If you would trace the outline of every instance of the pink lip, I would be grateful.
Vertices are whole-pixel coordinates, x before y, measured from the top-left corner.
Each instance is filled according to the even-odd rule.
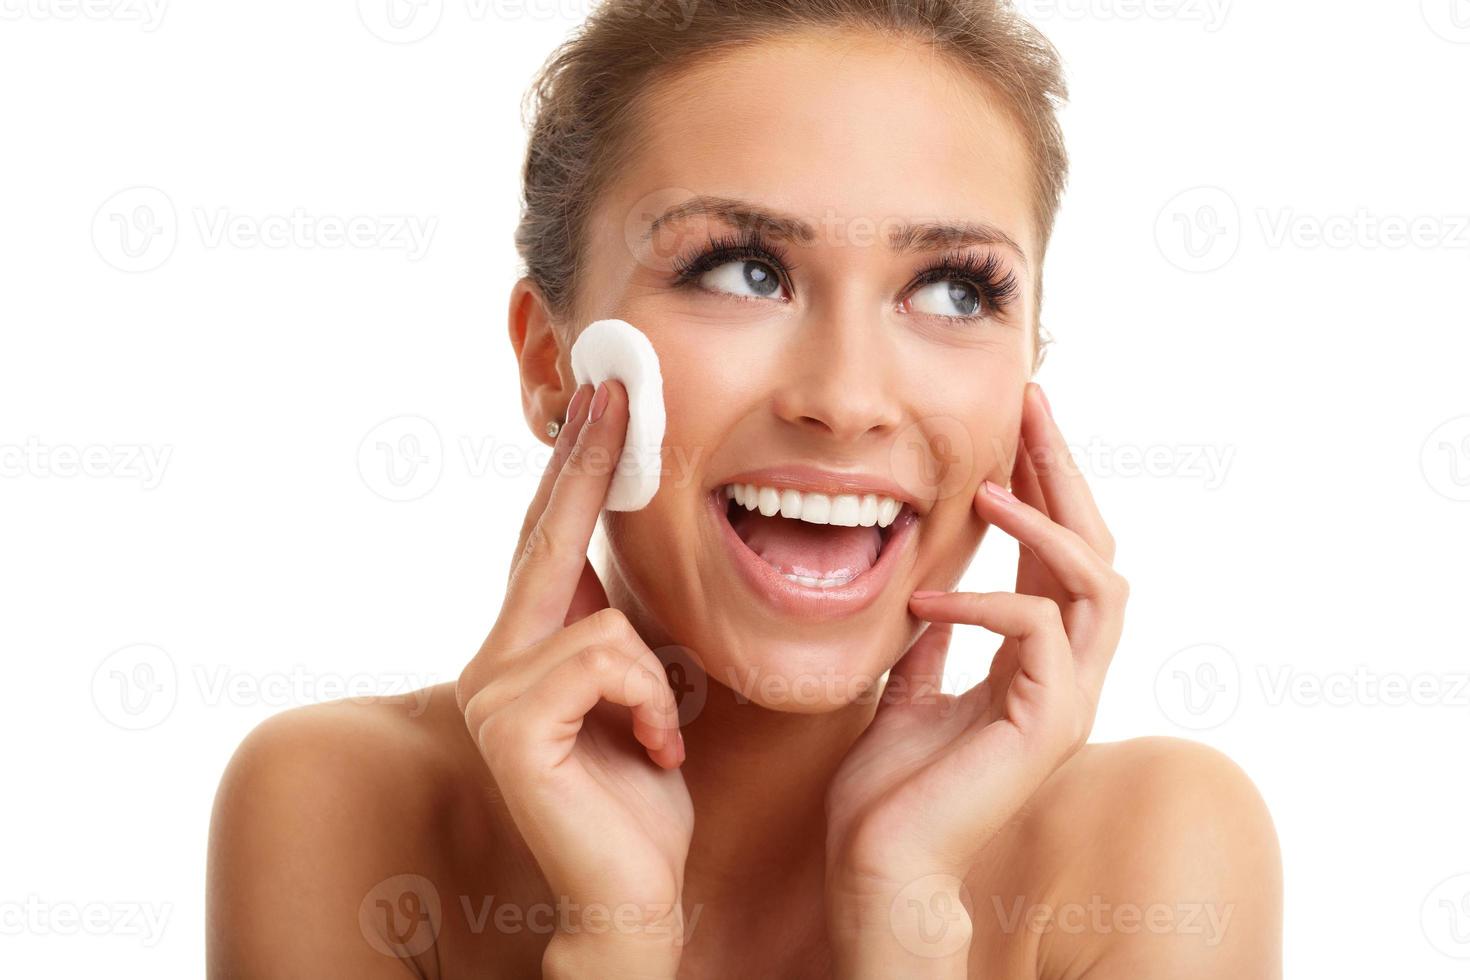
[[[796,618],[811,620],[824,620],[853,614],[871,605],[891,580],[898,565],[904,559],[919,519],[910,505],[905,504],[890,528],[890,533],[875,564],[844,586],[823,589],[805,586],[787,578],[746,546],[726,517],[728,500],[722,484],[705,496],[712,516],[721,528],[721,536],[741,576],[754,592],[782,612]],[[872,489],[863,492],[886,492]]]

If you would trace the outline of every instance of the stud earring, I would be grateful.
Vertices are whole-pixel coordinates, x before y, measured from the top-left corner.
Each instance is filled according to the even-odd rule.
[[[546,432],[548,436],[554,439],[558,435],[562,425],[561,420],[551,419],[546,426]]]

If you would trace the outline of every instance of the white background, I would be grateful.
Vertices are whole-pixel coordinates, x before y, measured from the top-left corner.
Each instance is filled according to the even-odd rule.
[[[585,0],[430,0],[399,30],[381,3],[0,0],[0,556],[0,642],[6,667],[6,802],[0,812],[0,954],[11,976],[185,977],[202,971],[204,859],[210,803],[222,767],[248,729],[284,707],[356,693],[396,693],[454,677],[491,622],[540,450],[521,419],[503,316],[514,274],[522,93],[539,63],[585,12]],[[1470,816],[1466,553],[1470,550],[1470,333],[1464,298],[1469,275],[1470,5],[1463,0],[1359,4],[1207,0],[1034,0],[1024,5],[1063,52],[1074,96],[1064,119],[1075,171],[1049,260],[1045,320],[1056,342],[1039,376],[1114,528],[1134,597],[1094,738],[1187,734],[1223,749],[1250,773],[1271,805],[1285,853],[1288,976],[1463,977],[1470,966]],[[1007,588],[1015,547],[998,533],[971,570],[969,588]],[[329,247],[330,224],[357,218],[362,242]],[[260,242],[295,214],[303,230]]]

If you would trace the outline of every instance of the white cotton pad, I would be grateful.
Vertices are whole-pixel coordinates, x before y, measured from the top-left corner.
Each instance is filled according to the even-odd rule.
[[[604,504],[605,509],[615,511],[638,511],[650,502],[658,489],[662,467],[661,448],[666,421],[660,364],[652,344],[642,332],[623,319],[606,319],[593,322],[582,331],[572,348],[570,357],[574,378],[578,384],[595,384],[614,378],[626,387],[629,403],[629,419],[623,451]]]

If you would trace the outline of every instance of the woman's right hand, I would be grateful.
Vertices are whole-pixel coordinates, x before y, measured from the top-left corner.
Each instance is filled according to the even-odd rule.
[[[610,380],[595,397],[588,386],[580,386],[523,526],[505,601],[488,638],[458,679],[458,705],[521,835],[529,846],[559,903],[557,929],[543,963],[548,975],[673,976],[682,942],[682,882],[693,826],[693,807],[679,767],[685,758],[677,704],[661,663],[619,610],[612,609],[586,552],[623,445],[628,420],[626,389]]]

